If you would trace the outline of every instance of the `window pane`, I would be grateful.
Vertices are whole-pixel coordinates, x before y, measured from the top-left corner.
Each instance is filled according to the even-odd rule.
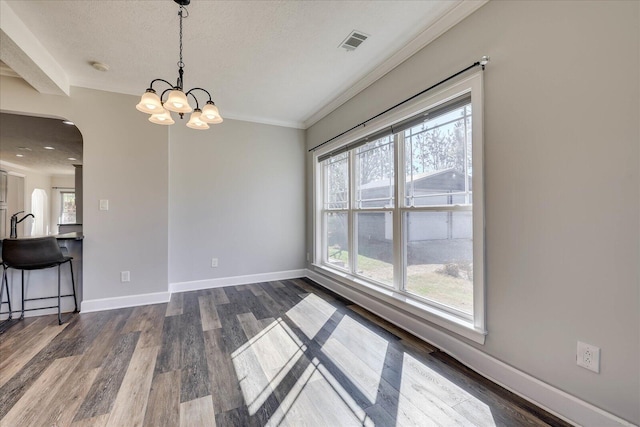
[[[328,159],[324,163],[324,173],[326,185],[325,192],[325,208],[330,209],[341,209],[348,208],[348,202],[349,198],[348,189],[348,181],[349,177],[348,168],[348,153],[347,153]]]
[[[356,270],[357,274],[387,285],[392,286],[393,282],[393,216],[392,212],[376,212],[374,213],[357,213],[357,220],[358,252]]]
[[[406,233],[406,262],[405,269],[406,283],[405,290],[411,293],[469,314],[473,313],[473,268],[472,235],[472,211],[460,212],[413,212],[405,213],[404,226]]]
[[[327,229],[325,255],[328,263],[334,266],[347,269],[349,264],[348,249],[348,217],[347,213],[337,212],[327,212],[325,217],[326,221],[326,231]]]
[[[61,209],[60,224],[76,224],[76,214],[75,193],[69,192],[61,192]]]
[[[371,208],[392,207],[394,194],[394,160],[393,137],[389,136],[366,144],[356,149],[356,169],[357,173],[356,184],[356,208]]]
[[[467,105],[445,114],[426,121],[405,131],[404,135],[406,159],[405,166],[406,197],[405,202],[407,206],[413,206],[471,204],[471,192],[472,173],[471,162],[471,106]]]

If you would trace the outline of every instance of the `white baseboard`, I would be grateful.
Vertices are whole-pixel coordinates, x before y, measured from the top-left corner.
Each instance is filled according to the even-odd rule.
[[[223,287],[264,282],[279,280],[284,280],[298,278],[307,276],[307,269],[294,270],[238,276],[185,282],[169,283],[169,291],[172,293],[206,289]]]
[[[171,294],[168,292],[160,292],[156,293],[142,294],[135,295],[109,298],[89,300],[82,301],[81,306],[81,312],[84,313],[138,306],[165,303],[169,301]]]
[[[172,293],[214,288],[220,287],[289,279],[305,277],[307,273],[306,269],[250,275],[185,282],[170,283],[168,292],[164,292],[109,298],[82,301],[81,306],[81,312],[85,313],[98,311],[169,302]]]
[[[497,359],[437,328],[413,316],[354,289],[340,284],[334,280],[315,271],[307,270],[305,275],[319,284],[352,301],[431,344],[492,381],[553,414],[571,423],[587,427],[612,427],[616,426],[633,427],[631,423],[533,377]]]

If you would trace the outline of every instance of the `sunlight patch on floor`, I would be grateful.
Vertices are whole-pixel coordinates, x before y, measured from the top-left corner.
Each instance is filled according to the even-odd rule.
[[[304,372],[299,378],[281,404],[278,412],[268,421],[267,426],[299,426],[303,425],[324,426],[374,426],[373,422],[351,397],[348,393],[323,365],[314,358]]]
[[[432,425],[469,425],[471,419],[476,425],[496,426],[489,406],[433,369],[429,365],[394,345],[358,320],[342,313],[338,317],[336,308],[316,295],[310,294],[289,310],[284,318],[279,318],[261,329],[268,322],[251,316],[238,317],[245,330],[260,331],[231,355],[249,413],[253,416],[264,411],[270,411],[269,426],[296,426],[303,425],[326,426],[374,426],[374,421],[364,410],[383,411],[387,420],[397,426]],[[309,349],[302,340],[314,346],[319,345],[322,356]],[[280,402],[277,408],[273,408],[275,395]],[[312,344],[305,339],[319,340]]]
[[[282,321],[278,318],[231,355],[232,359],[250,415],[255,414],[302,356],[307,347],[293,340],[289,333],[284,329]]]
[[[335,312],[335,308],[315,294],[310,294],[288,311],[286,314],[302,331],[309,339],[313,339]]]
[[[459,424],[464,425],[469,424],[469,419],[463,411],[471,407],[487,411],[480,419],[483,426],[496,426],[487,405],[477,399],[465,390],[406,352],[403,359],[402,374],[398,407],[398,424],[406,424],[410,425],[423,422],[424,414],[428,414],[428,421],[450,425]],[[419,413],[415,411],[419,407]]]
[[[345,315],[322,348],[323,353],[329,358],[373,405],[376,401],[388,346],[387,341],[377,335],[353,319]],[[360,350],[367,348],[366,353]]]

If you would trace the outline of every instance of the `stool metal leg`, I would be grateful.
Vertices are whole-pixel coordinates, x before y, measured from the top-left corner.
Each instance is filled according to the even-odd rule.
[[[4,288],[6,288],[7,295],[8,313],[8,318],[5,320],[12,320],[12,314],[11,299],[9,291],[7,273],[7,269],[6,269],[3,264],[3,272],[2,283],[0,283],[0,305],[1,305],[3,298],[3,296],[2,298]]]
[[[57,297],[58,305],[58,317],[59,325],[62,325],[61,310],[61,295],[60,276],[60,265],[59,263],[57,267],[58,277],[58,299]]]
[[[74,277],[72,262],[70,259],[69,262],[71,275],[72,285],[73,294],[74,298],[75,310],[74,312],[78,312],[77,298],[76,295],[76,289]]]
[[[25,302],[25,296],[24,277],[24,270],[21,270],[21,297],[22,301],[21,308],[21,313],[20,320],[24,320]]]

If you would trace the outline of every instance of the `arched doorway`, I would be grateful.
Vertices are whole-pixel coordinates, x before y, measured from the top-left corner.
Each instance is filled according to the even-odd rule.
[[[83,139],[81,133],[73,123],[63,118],[51,117],[39,117],[2,111],[0,118],[0,174],[6,177],[5,189],[6,193],[5,202],[0,201],[0,238],[8,236],[10,230],[8,223],[11,215],[17,212],[33,213],[34,207],[40,210],[34,222],[30,217],[18,226],[18,236],[30,236],[52,234],[58,234],[60,224],[81,223],[82,213],[81,175],[82,171]],[[43,194],[33,197],[35,189],[42,190]]]

